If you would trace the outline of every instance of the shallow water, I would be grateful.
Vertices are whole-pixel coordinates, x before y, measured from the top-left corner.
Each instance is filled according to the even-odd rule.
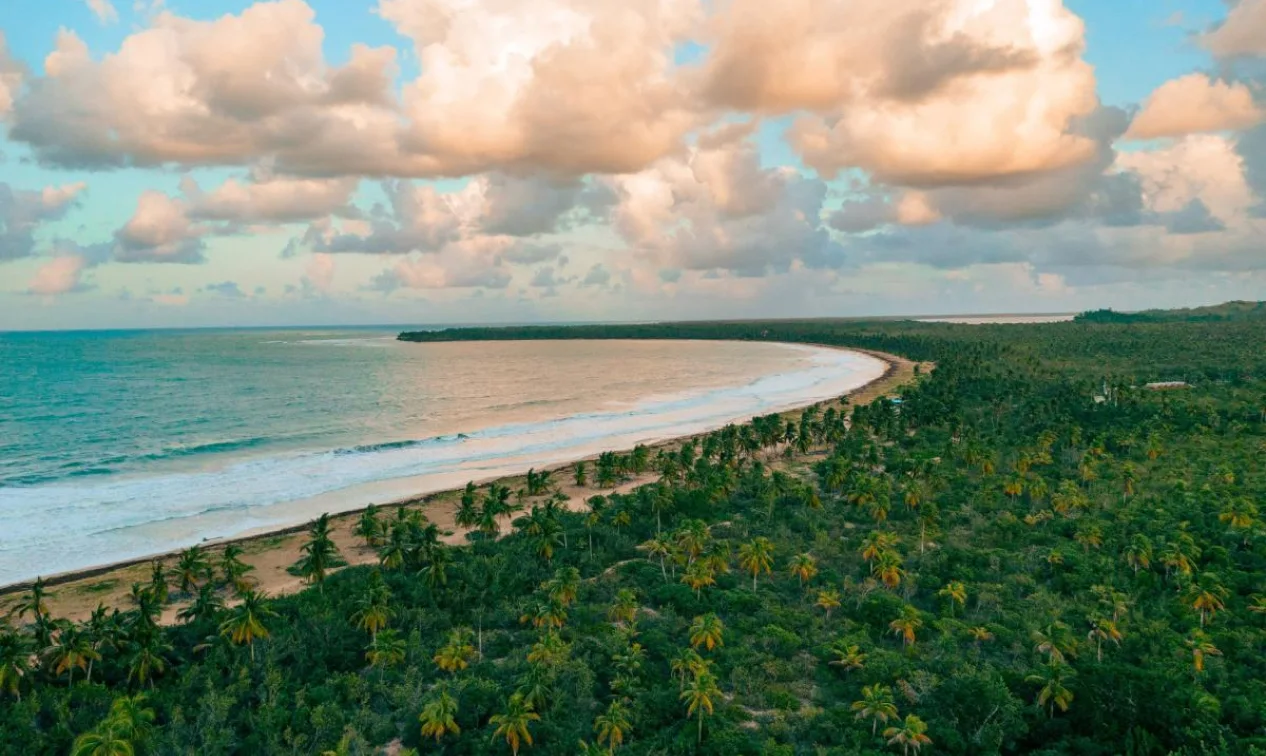
[[[387,331],[231,331],[23,334],[0,335],[0,584],[167,551],[201,541],[302,522],[324,511],[339,511],[565,461],[607,450],[713,428],[735,420],[839,395],[882,374],[884,364],[861,354],[799,346],[719,342],[578,341],[404,344]]]

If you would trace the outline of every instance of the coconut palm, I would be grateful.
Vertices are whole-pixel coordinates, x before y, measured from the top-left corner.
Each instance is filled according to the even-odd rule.
[[[626,705],[618,700],[613,700],[605,712],[596,718],[594,728],[597,735],[597,742],[601,744],[606,743],[611,754],[622,745],[631,730],[630,713]]]
[[[405,661],[407,654],[407,645],[405,641],[395,630],[383,629],[372,637],[365,656],[370,665],[381,670],[399,665]]]
[[[381,573],[375,570],[371,575],[369,584],[364,594],[356,600],[356,610],[351,616],[352,623],[371,634],[371,641],[388,623],[395,614],[390,604],[391,592],[384,582]]]
[[[1091,628],[1087,636],[1096,646],[1096,655],[1097,661],[1102,661],[1102,643],[1107,640],[1119,645],[1123,636],[1114,620],[1103,617],[1093,617],[1089,620]]]
[[[21,686],[30,669],[31,648],[27,638],[14,632],[0,631],[0,691],[12,695],[21,701]]]
[[[1191,651],[1195,674],[1203,673],[1207,658],[1211,656],[1221,656],[1222,652],[1215,646],[1207,634],[1201,630],[1194,630],[1189,638],[1185,640],[1185,644]]]
[[[875,684],[862,687],[862,698],[852,703],[850,708],[855,714],[855,720],[869,720],[872,725],[872,735],[876,734],[878,725],[898,717],[898,710],[894,701],[892,689],[888,686],[880,684]]]
[[[513,755],[517,755],[522,744],[531,746],[533,742],[530,727],[531,723],[540,719],[539,715],[534,712],[532,704],[524,699],[520,693],[514,693],[508,700],[506,710],[491,717],[489,723],[495,725],[494,738],[503,738],[511,748]]]
[[[474,635],[469,628],[458,628],[450,631],[446,642],[437,652],[433,659],[441,670],[454,674],[459,671],[466,669],[475,654],[475,649],[471,641]]]
[[[220,626],[220,635],[228,638],[234,645],[248,645],[250,652],[251,660],[254,661],[254,644],[256,640],[267,639],[270,633],[265,623],[268,619],[276,616],[276,612],[269,606],[263,593],[249,590],[242,594],[240,603],[229,610],[227,618],[223,620]]]
[[[883,554],[894,548],[900,539],[895,533],[884,531],[871,531],[864,540],[861,555],[864,561],[871,562],[878,560]]]
[[[581,582],[579,571],[573,567],[565,567],[556,571],[554,577],[542,586],[551,601],[556,603],[565,608],[569,606],[576,600]]]
[[[148,589],[155,598],[158,603],[163,604],[167,603],[170,593],[167,578],[167,574],[164,566],[161,560],[156,559],[151,562],[151,574],[150,583]]]
[[[952,581],[938,591],[937,595],[946,599],[951,611],[951,617],[953,614],[955,605],[964,606],[967,596],[967,590],[965,584],[960,581]]]
[[[618,591],[613,604],[608,613],[608,617],[612,622],[627,625],[635,621],[638,609],[638,604],[636,594],[632,589],[625,588]]]
[[[194,601],[177,613],[177,619],[186,624],[199,623],[214,623],[224,608],[224,603],[213,584],[207,583],[200,587]]]
[[[426,701],[419,718],[421,725],[421,734],[423,738],[434,738],[437,743],[447,735],[459,735],[462,731],[455,719],[459,711],[458,702],[449,692],[447,685],[441,684]]]
[[[28,614],[32,615],[32,620],[38,625],[41,621],[47,619],[49,615],[48,601],[54,594],[48,591],[42,578],[37,578],[29,591],[13,608],[14,615],[20,620]]]
[[[714,702],[720,695],[720,690],[713,675],[705,671],[694,676],[686,685],[680,696],[681,700],[687,703],[687,717],[698,716],[698,727],[697,742],[701,743],[704,718],[712,714],[714,710]]]
[[[135,749],[131,741],[124,737],[119,726],[113,720],[108,719],[96,728],[79,736],[74,742],[71,752],[71,756],[131,756],[135,755]]]
[[[353,530],[353,534],[361,538],[368,548],[375,548],[380,545],[384,530],[383,524],[378,517],[378,508],[373,504],[369,504],[358,519],[356,525]]]
[[[198,589],[200,583],[210,579],[212,573],[209,561],[205,553],[201,547],[195,545],[181,552],[177,560],[176,571],[180,591],[185,594],[191,594]]]
[[[805,553],[793,556],[789,561],[789,573],[799,578],[802,587],[808,581],[817,575],[818,571],[816,560],[811,554]]]
[[[739,564],[742,569],[752,575],[752,590],[756,591],[758,575],[762,572],[769,574],[772,570],[774,546],[768,538],[758,537],[751,541],[742,545],[739,550]]]
[[[53,644],[43,652],[44,666],[56,677],[68,672],[68,684],[73,686],[75,669],[87,671],[90,663],[101,660],[101,655],[94,647],[90,637],[78,628],[71,626],[61,630]]]
[[[679,678],[679,687],[683,688],[687,679],[707,671],[710,664],[705,660],[692,648],[682,648],[670,662],[670,670],[672,675]]]
[[[153,688],[153,678],[162,674],[166,671],[168,664],[167,656],[173,651],[173,647],[167,643],[157,634],[151,634],[139,641],[133,643],[131,647],[132,652],[128,664],[128,682],[134,681],[143,686],[148,683]]]
[[[311,584],[315,583],[323,592],[323,583],[330,570],[347,564],[330,535],[329,514],[321,515],[313,524],[309,532],[309,540],[301,546],[302,557],[291,569],[292,574],[300,575]]]
[[[918,612],[914,607],[907,605],[902,608],[900,616],[888,624],[893,634],[901,636],[904,646],[911,646],[915,643],[917,631],[923,624]]]
[[[1189,600],[1191,605],[1200,615],[1201,628],[1221,610],[1225,609],[1224,598],[1230,594],[1226,588],[1221,585],[1216,576],[1210,573],[1201,574],[1198,585],[1193,586],[1189,592]]]
[[[895,726],[884,729],[883,735],[887,740],[888,745],[900,745],[903,750],[903,755],[907,756],[912,748],[917,753],[922,746],[931,744],[931,738],[926,735],[927,724],[914,714],[908,714],[900,727]]]
[[[826,614],[826,620],[829,622],[831,612],[835,609],[841,606],[841,599],[839,591],[832,589],[826,589],[818,592],[817,598],[815,602],[816,607],[824,610]]]
[[[1076,676],[1075,671],[1059,660],[1052,658],[1035,673],[1026,677],[1026,681],[1040,686],[1037,701],[1039,706],[1048,707],[1048,714],[1053,717],[1054,710],[1057,706],[1062,711],[1067,711],[1075,695],[1064,685],[1068,680]]]
[[[724,624],[715,613],[709,613],[695,618],[690,628],[690,641],[692,648],[698,649],[701,645],[709,651],[723,645]]]
[[[702,588],[716,584],[715,572],[711,565],[701,561],[690,565],[683,573],[681,581],[690,587],[698,599]]]
[[[866,660],[866,654],[862,652],[857,644],[849,644],[843,641],[837,641],[831,648],[831,652],[836,658],[828,663],[833,666],[837,666],[847,672],[863,668]]]

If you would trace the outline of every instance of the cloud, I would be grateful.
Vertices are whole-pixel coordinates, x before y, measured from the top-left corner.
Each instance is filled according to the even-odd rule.
[[[563,179],[547,176],[514,176],[498,172],[485,175],[477,179],[483,199],[480,222],[483,231],[490,234],[525,236],[552,233],[559,230],[570,220],[572,224],[582,222],[592,213],[600,211],[611,198],[600,185],[590,185],[580,179]]]
[[[1213,81],[1204,73],[1194,73],[1167,82],[1159,87],[1145,102],[1143,108],[1131,125],[1125,138],[1142,139],[1183,136],[1196,133],[1243,129],[1266,119],[1266,113],[1255,104],[1251,91],[1246,84]]]
[[[1213,216],[1208,207],[1200,198],[1194,197],[1184,207],[1164,216],[1165,227],[1168,232],[1174,234],[1188,234],[1207,233],[1227,230],[1224,222]]]
[[[25,66],[10,55],[4,31],[0,28],[0,121],[7,120],[11,112],[14,102],[18,97],[27,72]]]
[[[359,183],[357,178],[321,179],[305,179],[263,177],[259,180],[241,181],[231,178],[210,192],[203,192],[191,178],[182,182],[182,189],[188,201],[187,213],[191,218],[249,223],[256,222],[287,222],[316,219],[334,214],[356,215],[350,205],[350,200]]]
[[[941,219],[941,212],[932,205],[928,194],[917,191],[906,191],[895,197],[871,195],[859,200],[845,202],[830,218],[830,227],[849,233],[866,232],[885,225],[896,224],[915,226],[933,223]]]
[[[700,0],[506,0],[494,3],[465,0],[380,0],[378,12],[413,42],[423,75],[403,88],[403,110],[410,120],[405,149],[425,151],[440,172],[470,174],[498,165],[574,175],[590,172],[624,172],[638,169],[676,149],[697,118],[688,90],[674,71],[673,46],[688,39],[702,15]]]
[[[28,291],[32,294],[47,296],[54,296],[80,290],[82,289],[81,276],[88,263],[83,256],[76,255],[64,255],[53,258],[40,267],[29,284]]]
[[[109,0],[86,0],[86,4],[101,24],[110,24],[117,23],[118,19],[118,14],[115,8]]]
[[[605,287],[611,280],[611,274],[605,266],[599,263],[592,266],[581,281],[581,286],[590,286]]]
[[[412,41],[422,73],[397,91],[396,49],[353,44],[346,65],[330,66],[323,57],[324,32],[304,0],[278,0],[251,4],[240,13],[202,22],[164,11],[122,41],[118,49],[95,60],[74,32],[62,31],[44,67],[14,104],[11,138],[29,145],[42,163],[73,167],[248,165],[267,159],[282,173],[315,176],[429,177],[471,175],[499,168],[565,175],[636,170],[675,150],[701,116],[673,61],[674,46],[686,39],[701,13],[701,0],[637,0],[616,4],[598,0],[511,1],[473,4],[466,0],[381,0],[378,13]]]
[[[1147,209],[1159,213],[1183,212],[1194,199],[1199,199],[1213,217],[1229,225],[1243,220],[1258,200],[1247,180],[1244,160],[1237,151],[1235,141],[1217,135],[1193,135],[1162,149],[1125,153],[1118,156],[1117,166],[1139,176]]]
[[[333,256],[325,253],[315,253],[305,268],[304,282],[317,291],[328,292],[332,286],[335,264]]]
[[[219,283],[209,284],[202,288],[208,293],[215,294],[225,298],[238,299],[245,297],[245,294],[237,283],[233,281],[227,281]]]
[[[206,230],[191,223],[182,204],[161,192],[147,190],[139,197],[137,207],[132,217],[115,235],[116,244],[115,259],[122,262],[200,263],[204,261],[205,242],[202,238]]]
[[[475,204],[479,199],[479,192],[470,188],[461,193],[445,194],[430,185],[423,185],[408,181],[386,181],[382,187],[389,201],[389,213],[370,222],[367,233],[349,232],[326,225],[310,227],[306,239],[316,251],[339,253],[404,254],[420,251],[434,251],[459,238],[465,229],[471,226],[477,212]]]
[[[1215,55],[1222,58],[1245,56],[1266,56],[1266,12],[1266,0],[1239,0],[1230,10],[1225,21],[1216,28],[1202,36],[1201,41]]]
[[[881,182],[921,187],[980,181],[1064,168],[1094,158],[1094,142],[1072,130],[1077,119],[1090,115],[1098,107],[1093,69],[1080,58],[1084,45],[1084,24],[1057,0],[1000,0],[982,3],[971,0],[790,0],[773,4],[757,0],[731,0],[709,27],[712,52],[706,66],[704,92],[714,104],[770,113],[817,112],[797,118],[788,136],[807,164],[827,176],[849,168],[863,168]]]
[[[42,224],[60,219],[75,205],[86,187],[84,183],[69,184],[60,187],[50,186],[39,191],[27,190],[16,190],[6,183],[0,182],[0,263],[31,256],[36,250],[35,230]]]
[[[786,269],[796,260],[819,265],[841,252],[821,223],[820,217],[827,186],[822,181],[805,177],[789,167],[762,168],[757,147],[747,140],[694,149],[687,157],[663,160],[644,172],[610,179],[619,200],[613,211],[613,226],[643,260],[661,267],[695,270],[731,270],[753,275]]]

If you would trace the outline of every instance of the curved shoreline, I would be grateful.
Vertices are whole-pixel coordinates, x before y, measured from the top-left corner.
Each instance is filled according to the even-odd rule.
[[[99,603],[121,605],[133,581],[148,579],[149,564],[158,559],[169,565],[180,554],[178,549],[50,575],[43,578],[45,585],[60,588],[52,603],[58,614],[76,620],[84,617]],[[310,520],[296,525],[262,529],[225,538],[203,540],[200,544],[212,553],[234,543],[246,551],[245,561],[256,565],[261,588],[272,595],[283,595],[303,588],[302,583],[283,570],[297,559],[297,537],[308,529]],[[795,414],[807,407],[833,405],[843,398],[856,402],[869,401],[906,381],[913,373],[913,362],[894,355],[857,348],[789,342],[789,346],[814,347],[864,354],[885,363],[883,374],[837,397],[806,402],[762,414]],[[446,511],[441,505],[454,502],[461,490],[460,486],[399,497],[377,505],[381,511],[400,507],[421,507],[432,520],[454,533],[445,540],[458,544],[466,532],[443,520],[451,518],[451,506]],[[348,535],[340,545],[350,566],[377,561],[372,553],[350,540],[350,527],[367,506],[357,506],[331,515],[335,531]],[[651,451],[677,446],[717,430],[713,427],[644,443]],[[569,507],[580,508],[588,497],[612,491],[594,487],[579,489],[569,482],[562,487],[569,496]],[[597,453],[537,467],[554,473],[558,482],[580,462],[592,462]],[[30,589],[33,579],[0,586],[0,612],[18,594]],[[514,486],[522,482],[526,469],[516,474],[490,476],[474,480],[480,486],[495,482]],[[634,478],[613,490],[622,492],[654,480],[654,475]],[[735,418],[725,424],[746,422],[747,418]],[[168,608],[173,615],[180,605],[174,604]],[[628,451],[617,446],[608,450]]]

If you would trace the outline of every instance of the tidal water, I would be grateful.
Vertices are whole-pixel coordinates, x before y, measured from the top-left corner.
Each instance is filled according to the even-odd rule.
[[[862,354],[803,346],[720,342],[593,341],[408,344],[395,341],[395,330],[285,330],[105,332],[0,334],[0,584],[160,553],[199,542],[304,522],[324,511],[339,511],[566,461],[611,449],[697,432],[765,413],[840,395],[883,374],[883,363]]]

